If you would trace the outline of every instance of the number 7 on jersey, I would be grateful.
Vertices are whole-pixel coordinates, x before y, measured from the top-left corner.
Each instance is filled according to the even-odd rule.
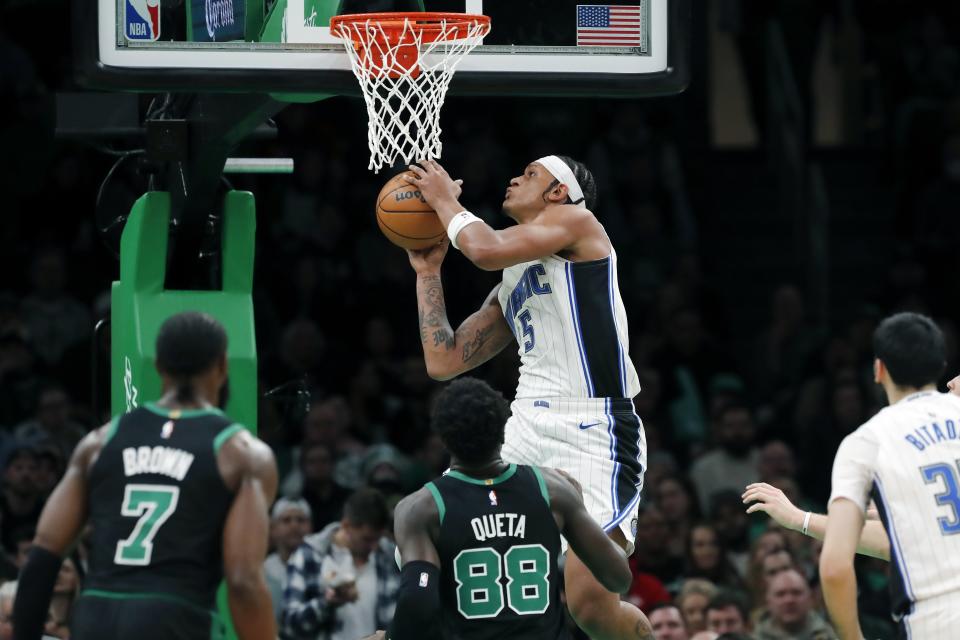
[[[166,485],[127,484],[125,488],[124,497],[121,508],[121,515],[128,517],[139,517],[130,536],[117,544],[114,562],[119,565],[146,566],[150,564],[153,548],[153,540],[160,528],[177,509],[180,487]]]

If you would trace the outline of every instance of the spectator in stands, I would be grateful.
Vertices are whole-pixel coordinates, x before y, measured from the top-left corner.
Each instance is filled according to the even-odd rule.
[[[767,613],[763,616],[757,626],[754,634],[758,640],[836,640],[837,636],[828,623],[813,610],[813,600],[810,587],[805,578],[794,568],[779,572],[771,581],[766,596]]]
[[[796,477],[796,463],[793,451],[786,443],[780,440],[772,440],[760,447],[757,462],[757,472],[760,482],[770,482],[783,477],[792,478]]]
[[[671,594],[657,577],[651,574],[637,571],[631,558],[631,569],[633,576],[631,586],[624,599],[643,611],[647,612],[654,606],[672,601]]]
[[[65,640],[69,638],[70,617],[74,603],[80,591],[80,577],[75,563],[72,558],[66,557],[61,565],[54,587],[50,603],[48,619],[44,631],[47,635]]]
[[[391,514],[399,501],[405,496],[404,475],[408,467],[408,463],[399,451],[391,445],[385,444],[370,446],[363,459],[361,466],[361,473],[365,485],[376,489],[383,495]]]
[[[16,424],[28,417],[33,409],[32,400],[36,395],[39,383],[36,358],[33,349],[22,334],[15,332],[0,334],[0,424],[7,425]]]
[[[725,489],[734,490],[739,495],[743,487],[758,479],[757,464],[759,453],[755,446],[756,429],[752,412],[749,406],[742,402],[732,402],[719,409],[714,422],[714,437],[716,446],[693,463],[690,472],[690,476],[697,490],[701,505],[708,505],[714,493]]]
[[[763,601],[766,591],[766,584],[763,571],[763,562],[768,554],[788,548],[787,540],[782,530],[776,529],[768,529],[761,534],[751,543],[746,579],[752,602],[759,603]]]
[[[695,494],[690,484],[679,475],[671,475],[661,478],[655,487],[653,499],[666,521],[668,530],[668,544],[669,552],[675,557],[682,557],[685,552],[685,542],[688,538],[691,526],[696,522],[700,515]]]
[[[761,564],[762,570],[762,574],[766,592],[769,588],[770,583],[778,574],[791,569],[800,570],[792,554],[788,549],[784,548],[772,552],[764,556]]]
[[[732,564],[714,527],[709,524],[702,523],[695,526],[690,530],[687,540],[687,548],[685,576],[691,578],[702,578],[722,587],[738,589],[742,588],[743,582]]]
[[[739,576],[745,575],[749,556],[749,530],[750,520],[743,507],[739,491],[722,490],[714,495],[709,506],[710,521],[719,536],[721,544],[725,549],[728,558]]]
[[[319,531],[331,523],[337,521],[341,518],[344,504],[350,495],[350,490],[339,485],[334,478],[335,462],[332,449],[328,443],[315,442],[304,445],[301,451],[300,462],[300,469],[303,479],[302,497],[309,504],[312,515],[311,531]]]
[[[23,526],[14,531],[12,535],[15,545],[16,550],[12,560],[18,570],[22,568],[26,560],[35,535],[35,527],[31,526]]]
[[[36,449],[36,464],[34,468],[34,483],[37,490],[44,500],[51,494],[65,471],[66,462],[60,448],[52,443],[41,443]]]
[[[709,340],[703,326],[701,312],[692,306],[683,304],[665,313],[666,345],[652,356],[652,364],[657,368],[664,383],[664,400],[668,404],[673,426],[678,432],[678,441],[694,443],[704,438],[706,429],[708,412],[707,400],[710,378],[723,370],[726,359],[716,347],[716,342]],[[662,288],[669,290],[669,286]]]
[[[363,453],[364,445],[355,439],[351,428],[352,424],[352,415],[347,401],[341,396],[330,396],[310,409],[305,421],[303,438],[304,444],[318,442],[324,443],[332,448],[334,455],[338,457],[351,454]]]
[[[806,322],[803,296],[799,289],[792,285],[782,285],[773,292],[770,309],[771,317],[769,325],[762,332],[756,344],[755,355],[755,369],[756,391],[761,398],[777,401],[776,395],[787,391],[800,383],[801,375],[810,355],[817,345],[818,335]]]
[[[332,461],[355,454],[362,454],[365,446],[355,439],[351,432],[351,410],[341,396],[331,396],[317,404],[313,404],[303,418],[301,446],[293,449],[292,458],[296,464],[283,480],[281,493],[289,497],[300,495],[304,487],[304,480],[300,462],[304,450],[315,444],[321,444],[328,447]]]
[[[55,247],[48,247],[36,253],[31,272],[32,292],[23,300],[21,313],[30,334],[30,339],[42,361],[49,366],[55,366],[69,347],[87,338],[93,330],[89,309],[65,292],[67,272],[65,258],[62,251]]]
[[[706,625],[708,630],[719,634],[730,633],[748,633],[750,628],[748,607],[744,598],[734,591],[719,591],[709,602],[706,609]]]
[[[683,617],[688,632],[692,634],[704,630],[706,626],[705,612],[708,603],[716,594],[718,590],[714,584],[707,580],[695,578],[691,578],[684,581],[675,601]]]
[[[667,603],[651,608],[648,616],[655,640],[688,640],[689,636],[684,619],[678,607],[672,604]]]
[[[84,427],[71,419],[71,401],[66,391],[59,385],[46,386],[40,391],[34,416],[16,427],[13,434],[19,439],[37,444],[51,445],[57,449],[62,459],[68,459],[74,448],[87,431]]]
[[[641,501],[638,514],[638,519],[633,567],[636,572],[648,573],[654,575],[665,585],[669,588],[672,583],[682,577],[683,567],[683,560],[671,556],[668,550],[668,537],[669,531],[663,515],[657,507],[651,504]]]
[[[3,523],[2,540],[5,551],[10,554],[17,552],[13,535],[16,530],[25,526],[35,526],[43,506],[43,499],[34,483],[36,460],[35,452],[28,446],[22,443],[15,443],[7,452],[4,463],[3,484],[3,491],[0,497],[0,514]]]
[[[389,514],[383,498],[376,490],[365,488],[357,491],[345,502],[343,519],[308,537],[288,561],[288,584],[284,596],[284,608],[282,616],[282,635],[287,640],[353,640],[386,628],[392,618],[399,586],[399,573],[394,557],[395,546],[385,535]]]
[[[283,609],[283,596],[287,583],[287,563],[292,553],[298,549],[303,542],[305,536],[311,532],[311,507],[304,499],[293,500],[281,497],[274,506],[271,512],[271,544],[274,550],[267,558],[264,564],[265,575],[278,623]]]

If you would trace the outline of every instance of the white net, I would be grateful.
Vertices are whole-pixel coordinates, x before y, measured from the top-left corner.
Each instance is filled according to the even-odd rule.
[[[408,164],[420,159],[438,159],[441,155],[442,147],[439,117],[449,84],[460,61],[482,41],[489,29],[489,23],[459,18],[451,21],[438,19],[426,29],[408,19],[385,26],[379,21],[371,20],[341,23],[338,36],[344,40],[353,71],[361,86],[369,119],[368,138],[370,157],[368,168],[376,172],[401,160]]]

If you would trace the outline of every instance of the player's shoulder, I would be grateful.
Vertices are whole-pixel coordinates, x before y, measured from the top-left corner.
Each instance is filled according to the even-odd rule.
[[[543,215],[537,218],[537,222],[544,224],[566,224],[570,225],[591,224],[596,221],[594,214],[588,209],[581,205],[569,204],[556,204],[546,208]]]
[[[115,432],[117,427],[119,415],[107,423],[89,432],[78,442],[71,455],[71,464],[77,464],[83,467],[91,466],[96,460],[100,452]]]
[[[227,458],[235,462],[239,467],[244,468],[256,474],[275,469],[275,461],[273,452],[271,448],[242,425],[234,423],[220,432],[224,439],[216,445],[218,456]]]
[[[956,417],[960,419],[960,397],[954,394],[932,391],[905,398],[894,404],[886,406],[865,422],[861,429],[866,429],[872,432],[882,432],[888,427],[894,424],[898,424],[906,420],[911,422],[915,420],[918,413],[924,416],[950,414],[954,411],[958,412]]]
[[[397,526],[414,527],[427,524],[440,516],[440,502],[443,498],[438,498],[426,485],[418,490],[406,496],[397,503],[394,513],[394,520]]]

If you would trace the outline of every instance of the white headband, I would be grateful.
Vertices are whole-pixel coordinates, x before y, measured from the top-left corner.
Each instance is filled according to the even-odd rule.
[[[572,202],[576,204],[583,200],[584,196],[581,188],[574,174],[567,164],[558,157],[554,155],[548,155],[535,161],[542,165],[562,184],[566,185],[568,190],[568,194]]]

